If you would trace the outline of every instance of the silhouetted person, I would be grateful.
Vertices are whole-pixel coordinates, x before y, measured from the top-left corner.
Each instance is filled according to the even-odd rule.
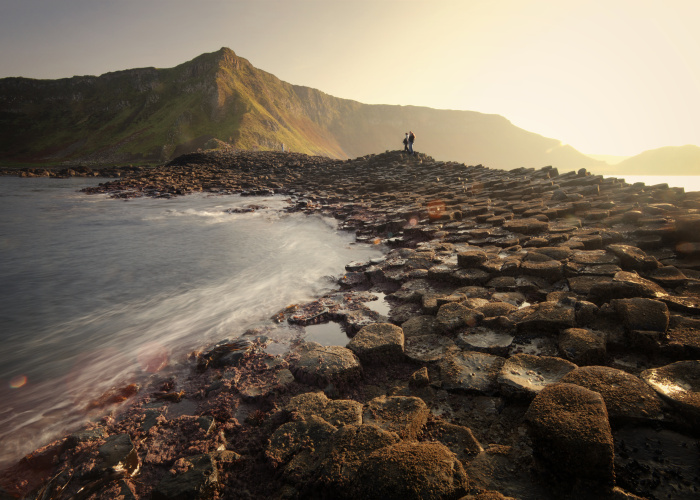
[[[413,144],[415,140],[415,134],[411,131],[410,131],[408,136],[409,150],[409,154],[413,155],[414,153],[413,148]]]
[[[403,140],[404,147],[404,151],[409,151],[408,145],[409,143],[408,137],[408,133],[405,133],[405,137]]]

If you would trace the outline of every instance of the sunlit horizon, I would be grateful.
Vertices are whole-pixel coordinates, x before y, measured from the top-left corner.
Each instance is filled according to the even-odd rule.
[[[259,68],[289,83],[312,87],[331,95],[370,104],[412,105],[501,115],[521,129],[559,140],[587,155],[630,156],[667,146],[700,145],[700,128],[695,124],[700,113],[700,32],[694,27],[700,16],[700,3],[688,1],[611,0],[576,3],[539,0],[520,2],[515,0],[475,1],[438,0],[429,4],[412,0],[359,0],[349,4],[314,0],[206,0],[197,4],[180,0],[151,0],[112,2],[104,0],[28,0],[0,6],[0,77],[63,78],[151,66],[169,68],[227,46]]]

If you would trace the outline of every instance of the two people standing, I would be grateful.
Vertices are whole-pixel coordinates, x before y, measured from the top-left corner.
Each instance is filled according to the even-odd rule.
[[[406,133],[405,137],[403,141],[404,147],[404,151],[408,151],[412,156],[414,153],[413,148],[413,144],[415,140],[415,134],[411,131],[407,133]]]

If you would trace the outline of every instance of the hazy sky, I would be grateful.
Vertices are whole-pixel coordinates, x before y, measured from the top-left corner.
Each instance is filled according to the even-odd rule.
[[[559,140],[589,154],[633,155],[657,147],[700,143],[700,0],[345,0],[0,0],[0,77],[60,78],[148,66],[171,67],[226,45],[257,67],[291,83],[313,87],[335,96],[368,103],[404,104],[501,114],[517,126]]]

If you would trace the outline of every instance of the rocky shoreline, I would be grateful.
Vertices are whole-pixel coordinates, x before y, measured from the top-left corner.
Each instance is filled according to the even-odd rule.
[[[113,168],[101,172],[75,168],[60,174],[117,177],[85,191],[126,199],[137,196],[169,197],[195,192],[289,195],[289,210],[334,217],[361,242],[384,243],[386,258],[348,264],[338,283],[340,289],[313,302],[291,306],[272,317],[269,325],[191,356],[192,371],[186,379],[155,378],[145,387],[117,387],[99,403],[122,405],[102,420],[30,454],[0,475],[0,498],[60,499],[359,498],[577,499],[696,498],[700,495],[700,212],[700,194],[662,185],[650,186],[551,168],[502,171],[392,152],[341,161],[290,153],[213,151],[185,155],[165,166]],[[335,322],[348,333],[348,346],[326,346],[306,341],[280,357],[265,352],[276,327],[287,322],[302,325]],[[23,176],[52,175],[26,169]],[[376,302],[383,301],[387,310],[377,313]]]

